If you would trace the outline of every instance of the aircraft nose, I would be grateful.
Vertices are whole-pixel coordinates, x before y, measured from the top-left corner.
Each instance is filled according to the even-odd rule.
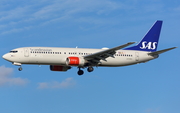
[[[1,57],[6,60],[8,59],[8,55],[6,54],[5,54]]]

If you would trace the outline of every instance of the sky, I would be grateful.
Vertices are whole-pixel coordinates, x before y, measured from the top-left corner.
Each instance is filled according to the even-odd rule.
[[[180,59],[179,60],[180,49],[177,48],[166,53],[161,54],[159,58],[146,63],[123,67],[97,67],[91,74],[85,70],[84,76],[78,76],[76,66],[66,72],[56,72],[50,71],[49,66],[44,65],[40,66],[36,65],[23,65],[23,71],[19,72],[18,68],[0,57],[0,112],[3,113],[61,113],[145,113],[180,113],[180,71],[179,67]],[[180,27],[180,0],[174,0],[99,0],[32,0],[28,1],[24,0],[0,0],[0,56],[15,48],[32,46],[59,47],[99,48],[108,47],[110,48],[134,41],[139,42],[156,20],[163,20],[163,23],[158,50],[174,47],[180,47],[180,40],[179,35]]]

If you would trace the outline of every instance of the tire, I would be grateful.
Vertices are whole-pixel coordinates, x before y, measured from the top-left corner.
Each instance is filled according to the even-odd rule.
[[[95,69],[92,67],[88,67],[87,70],[89,72],[91,72]]]
[[[19,67],[18,70],[21,71],[22,71],[22,67]]]
[[[83,70],[79,70],[78,73],[78,75],[83,75],[84,73],[84,71]]]

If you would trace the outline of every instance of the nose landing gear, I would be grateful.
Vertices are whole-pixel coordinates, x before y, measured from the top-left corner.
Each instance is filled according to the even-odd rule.
[[[20,71],[22,71],[22,67],[21,66],[17,69]]]

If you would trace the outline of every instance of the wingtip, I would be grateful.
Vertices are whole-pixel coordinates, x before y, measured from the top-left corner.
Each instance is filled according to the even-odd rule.
[[[133,44],[137,42],[135,42],[130,42],[127,44]]]
[[[172,47],[172,49],[179,48],[177,47]]]

